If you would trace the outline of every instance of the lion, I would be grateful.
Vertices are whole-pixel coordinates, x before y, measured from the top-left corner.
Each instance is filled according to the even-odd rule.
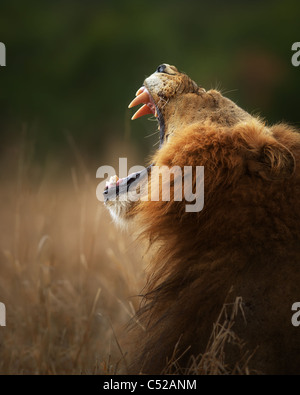
[[[292,304],[300,300],[300,182],[300,134],[294,127],[281,123],[269,126],[261,119],[246,112],[216,90],[206,90],[172,65],[162,64],[144,82],[130,106],[144,104],[131,119],[152,113],[157,118],[160,137],[160,147],[154,154],[146,170],[108,184],[104,192],[105,204],[117,222],[132,224],[149,243],[151,254],[148,277],[142,296],[141,306],[136,319],[137,324],[134,330],[136,341],[129,372],[152,374],[161,373],[174,354],[175,347],[180,357],[177,362],[184,371],[190,360],[205,352],[207,343],[224,302],[232,304],[237,297],[242,298],[243,315],[235,320],[234,330],[252,356],[249,362],[249,369],[266,374],[300,374],[300,329],[291,324]],[[132,198],[143,181],[152,189],[150,165],[168,167],[203,167],[204,204],[201,210],[188,213],[184,199],[177,201],[172,194],[169,201]],[[226,350],[226,361],[233,364],[239,351],[233,345]],[[193,172],[192,183],[194,189],[197,179]],[[175,176],[169,186],[174,190]],[[132,182],[136,187],[129,192]],[[126,193],[129,199],[120,199]]]

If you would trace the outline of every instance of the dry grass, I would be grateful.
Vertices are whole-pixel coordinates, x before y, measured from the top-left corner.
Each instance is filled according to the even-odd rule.
[[[242,375],[257,374],[258,372],[249,369],[249,363],[255,352],[249,353],[243,340],[238,337],[234,331],[234,325],[238,316],[242,316],[245,321],[242,298],[237,297],[234,303],[225,303],[213,328],[211,335],[204,353],[196,357],[192,356],[187,368],[183,370],[178,364],[180,357],[176,357],[175,352],[173,357],[166,367],[164,373],[192,375]],[[226,351],[230,347],[234,347],[236,351],[236,359],[232,361],[228,361]]]
[[[0,233],[0,302],[6,303],[7,327],[0,327],[0,374],[117,374],[126,371],[126,351],[121,348],[119,340],[125,332],[124,326],[134,314],[138,306],[138,299],[134,297],[141,290],[144,280],[142,255],[133,238],[116,230],[102,203],[97,201],[95,192],[98,181],[90,176],[94,171],[88,172],[82,159],[74,147],[77,158],[76,166],[65,168],[65,175],[61,175],[61,165],[42,170],[32,165],[26,149],[8,152],[9,159],[3,157],[1,165],[0,214],[1,218]],[[226,306],[222,311],[204,355],[192,359],[189,368],[183,371],[178,366],[179,357],[175,351],[163,373],[174,374],[248,374],[248,357],[239,360],[233,367],[227,365],[224,350],[227,342],[239,342],[232,331],[235,316],[242,307],[239,299],[228,319]]]
[[[117,373],[122,354],[117,341],[118,332],[134,313],[137,301],[130,296],[139,294],[142,269],[138,248],[130,237],[116,230],[101,202],[97,201],[95,192],[98,180],[92,179],[77,166],[64,169],[67,176],[61,176],[59,166],[44,171],[31,165],[27,152],[21,149],[17,152],[13,151],[14,160],[3,159],[1,166],[0,213],[0,301],[6,304],[7,318],[6,327],[0,327],[0,374],[11,374]]]

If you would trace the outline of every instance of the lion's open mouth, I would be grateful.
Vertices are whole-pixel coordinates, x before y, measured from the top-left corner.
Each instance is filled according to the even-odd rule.
[[[134,114],[131,119],[134,120],[145,115],[152,114],[157,118],[160,132],[160,145],[164,144],[163,143],[164,137],[164,122],[163,117],[160,111],[148,90],[144,85],[136,92],[136,96],[134,100],[132,100],[128,107],[131,108],[141,104],[144,104]],[[103,193],[106,202],[113,199],[122,194],[128,192],[130,187],[136,186],[150,171],[152,164],[143,171],[131,174],[127,177],[119,179],[117,176],[113,176],[106,184],[106,187]]]
[[[156,118],[158,117],[158,113],[157,108],[149,92],[145,86],[143,86],[137,91],[135,99],[130,103],[128,107],[131,108],[136,106],[140,104],[144,105],[133,115],[131,119],[134,120],[142,116],[149,114],[153,114]]]
[[[135,99],[130,103],[128,107],[131,108],[141,104],[144,104],[139,109],[132,117],[131,119],[134,120],[145,115],[152,114],[157,118],[159,131],[160,131],[160,146],[163,144],[165,127],[164,120],[162,113],[159,108],[157,104],[154,100],[146,86],[142,86],[136,93]]]
[[[126,177],[120,179],[116,176],[111,177],[107,183],[106,181],[106,186],[103,193],[104,195],[104,201],[113,200],[120,195],[128,192],[130,188],[135,188],[141,181],[145,179],[146,175],[150,172],[152,166],[152,164],[140,172],[133,173]]]

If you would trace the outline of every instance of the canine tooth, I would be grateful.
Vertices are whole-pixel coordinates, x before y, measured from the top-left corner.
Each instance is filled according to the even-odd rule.
[[[152,112],[150,108],[145,104],[146,105],[144,105],[132,116],[131,120],[134,120],[138,118],[148,114],[152,114]]]
[[[143,91],[147,88],[144,87],[140,87],[142,88],[139,88],[135,95],[136,96],[137,96],[143,92],[145,92]]]
[[[110,181],[106,181],[106,186],[108,187],[114,185],[116,185],[118,180],[119,180],[119,177],[116,175],[112,176],[111,176],[109,180]]]
[[[113,183],[117,183],[117,182],[119,179],[120,178],[116,175],[110,177],[110,182]]]
[[[140,94],[129,104],[128,108],[131,108],[135,106],[143,103],[144,104],[149,102],[149,95],[147,91],[144,91],[144,92]]]

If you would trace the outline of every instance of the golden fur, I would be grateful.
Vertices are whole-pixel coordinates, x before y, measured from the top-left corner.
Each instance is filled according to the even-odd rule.
[[[234,330],[245,343],[250,352],[256,350],[249,366],[258,371],[271,374],[300,373],[300,329],[291,325],[292,304],[300,300],[300,239],[299,171],[300,157],[300,135],[294,128],[281,124],[269,127],[262,121],[247,113],[216,91],[206,91],[172,66],[166,67],[175,74],[155,73],[145,80],[145,84],[162,114],[165,128],[164,143],[154,156],[152,161],[158,166],[204,166],[204,182],[205,194],[203,211],[193,213],[185,212],[185,202],[170,201],[144,202],[128,205],[123,218],[134,218],[154,252],[138,318],[146,331],[135,328],[136,343],[133,353],[132,372],[160,373],[173,353],[176,344],[179,354],[188,350],[179,362],[182,367],[186,366],[190,357],[204,352],[214,324],[225,300],[234,301],[237,296],[242,297],[246,323],[243,318],[237,320]],[[227,350],[227,361],[234,361],[238,351],[233,346]]]

